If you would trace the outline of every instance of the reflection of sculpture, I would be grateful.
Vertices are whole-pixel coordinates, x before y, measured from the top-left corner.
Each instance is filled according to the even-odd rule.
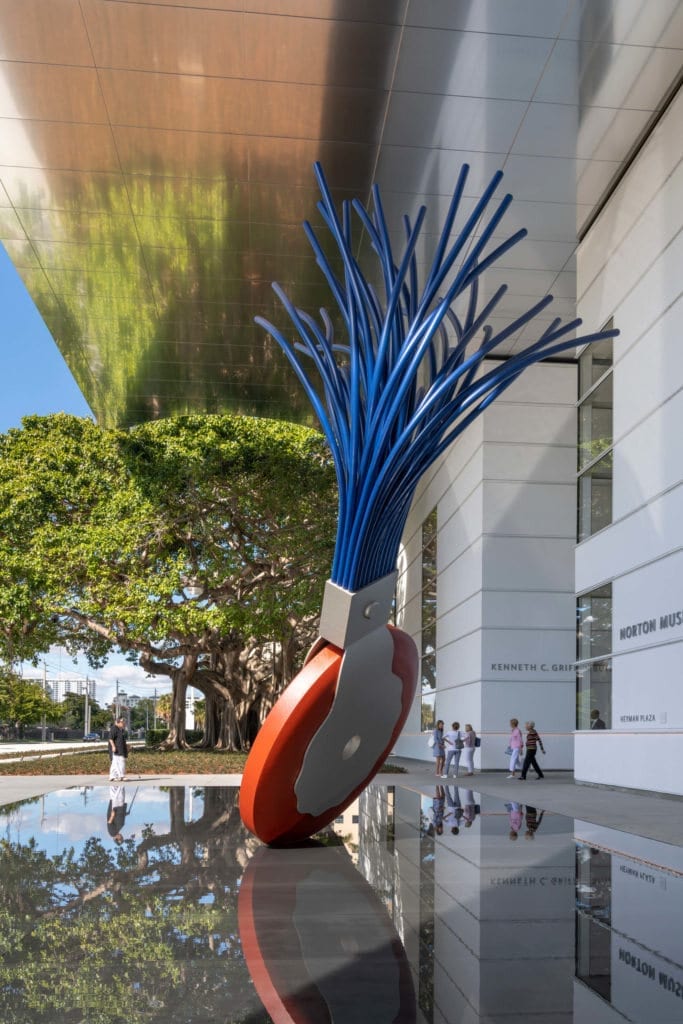
[[[454,240],[450,239],[469,169],[464,165],[425,282],[419,286],[415,252],[426,210],[421,207],[414,225],[405,217],[406,246],[396,263],[377,188],[372,216],[359,202],[345,203],[339,219],[320,167],[315,167],[322,198],[319,208],[340,253],[343,279],[328,261],[310,225],[304,226],[336,303],[347,341],[337,342],[331,317],[322,309],[322,328],[274,286],[301,340],[293,346],[275,326],[257,317],[284,350],[310,399],[332,451],[339,487],[339,517],[334,561],[323,604],[319,640],[303,669],[271,712],[252,748],[242,784],[241,812],[246,825],[267,842],[282,843],[304,838],[331,821],[374,776],[402,727],[413,699],[418,655],[409,636],[388,627],[398,549],[414,492],[422,475],[472,421],[532,363],[577,345],[571,335],[581,320],[563,324],[558,317],[540,331],[537,341],[487,370],[483,360],[551,304],[549,295],[501,329],[488,323],[507,290],[504,284],[479,307],[479,276],[527,234],[523,229],[498,244],[489,245],[512,198],[507,194],[488,212],[503,173],[497,172]],[[356,262],[352,209],[378,256],[383,292],[380,298]],[[304,367],[303,356],[310,360],[322,384],[324,403]],[[584,336],[581,344],[618,334],[609,330]]]
[[[338,1020],[367,1020],[379,1024],[407,1024],[416,1020],[416,1002],[411,972],[405,950],[386,910],[373,889],[356,870],[342,847],[321,846],[287,851],[258,850],[248,864],[241,883],[238,904],[239,927],[243,953],[257,992],[273,1021],[301,1024]]]

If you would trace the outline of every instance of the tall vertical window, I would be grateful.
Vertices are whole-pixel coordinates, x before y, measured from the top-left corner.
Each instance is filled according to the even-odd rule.
[[[612,338],[588,346],[579,359],[578,448],[578,541],[582,541],[611,523],[612,519],[613,385],[612,373],[613,365]],[[614,323],[610,319],[604,329],[610,329]]]
[[[597,711],[606,728],[611,728],[612,680],[612,584],[607,584],[577,598],[577,729],[590,729],[594,723],[591,715]]]
[[[423,731],[433,728],[434,723],[436,687],[436,625],[437,603],[437,512],[435,507],[424,521],[422,527],[422,583],[421,606],[421,727]]]

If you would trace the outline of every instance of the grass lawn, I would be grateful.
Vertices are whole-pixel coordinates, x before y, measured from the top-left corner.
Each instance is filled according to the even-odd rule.
[[[242,772],[247,754],[210,751],[174,751],[162,752],[151,749],[133,749],[128,759],[127,770],[130,776],[188,774],[229,774]],[[27,776],[76,775],[90,775],[101,774],[108,778],[109,758],[106,750],[86,750],[73,753],[64,751],[60,756],[42,757],[38,759],[27,759],[36,755],[26,754],[24,761],[8,761],[0,758],[0,775]],[[403,773],[404,769],[386,763],[381,772]]]

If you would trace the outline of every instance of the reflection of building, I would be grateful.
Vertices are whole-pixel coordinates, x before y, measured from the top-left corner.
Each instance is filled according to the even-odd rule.
[[[500,800],[484,797],[472,828],[437,836],[421,827],[425,797],[397,786],[388,790],[377,786],[365,791],[360,800],[361,829],[359,871],[382,896],[404,944],[415,980],[419,1007],[425,1021],[509,1020],[511,1000],[521,1018],[528,1013],[552,1016],[557,1022],[570,1022],[574,959],[575,848],[572,819],[546,814],[533,842],[510,843],[508,836],[508,814]],[[460,790],[460,803],[465,803],[467,790]]]
[[[356,798],[334,821],[333,828],[341,837],[353,863],[357,863],[359,847],[360,818],[359,803],[359,798]]]
[[[480,1021],[501,1024],[510,1019],[554,1020],[560,1024],[627,1021],[644,1024],[680,1021],[683,990],[683,932],[679,926],[683,895],[683,848],[521,805],[523,822],[517,841],[511,841],[509,827],[515,805],[475,794],[482,807],[471,829],[437,835],[427,827],[433,797],[396,787],[372,786],[360,797],[360,853],[357,868],[382,899],[402,940],[415,982],[421,1022]],[[531,827],[533,839],[524,838]]]
[[[637,840],[638,860],[608,850],[624,849],[624,834],[577,822],[577,837],[585,836],[585,843],[578,847],[576,979],[574,993],[575,1020],[610,1022],[624,1021],[677,1021],[683,1017],[683,932],[680,926],[680,908],[683,903],[683,850],[655,841]]]

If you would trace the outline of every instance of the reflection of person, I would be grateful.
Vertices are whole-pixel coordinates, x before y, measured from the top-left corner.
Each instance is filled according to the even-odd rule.
[[[107,810],[107,829],[109,834],[117,844],[123,843],[123,837],[121,833],[128,811],[127,809],[125,787],[123,786],[112,785],[110,788],[110,798]]]
[[[604,720],[601,719],[600,715],[600,711],[597,709],[593,709],[590,716],[591,720],[590,729],[605,729],[606,727]]]
[[[446,754],[446,759],[443,777],[447,778],[448,776],[451,763],[454,762],[454,774],[457,779],[461,752],[464,746],[463,734],[460,730],[460,723],[456,721],[452,723],[451,729],[445,733],[444,737]]]
[[[545,812],[543,809],[539,816],[536,809],[537,808],[526,805],[526,826],[525,839],[533,839],[537,830],[541,823]]]
[[[463,819],[465,822],[465,828],[470,828],[477,814],[477,809],[474,798],[474,794],[472,790],[465,790],[463,797],[464,801],[463,812]]]
[[[460,828],[460,822],[463,816],[463,812],[458,787],[453,787],[453,793],[449,787],[445,787],[446,802],[448,806],[448,810],[445,816],[446,819],[450,819],[450,830],[453,835],[458,835]]]
[[[438,720],[433,731],[433,738],[434,740],[432,749],[435,760],[435,774],[440,777],[443,772],[445,756],[445,749],[443,728],[444,724],[443,720]]]
[[[508,778],[515,778],[516,771],[521,768],[522,762],[523,738],[521,730],[519,728],[519,723],[517,718],[511,718],[510,723],[511,731],[508,743],[511,752],[509,756],[509,771]]]
[[[521,828],[523,820],[523,814],[521,805],[517,802],[508,802],[505,805],[509,813],[509,839],[513,841],[517,840],[519,832]]]
[[[537,778],[542,779],[544,775],[536,760],[536,754],[538,746],[545,755],[545,750],[541,739],[535,728],[535,723],[533,720],[527,722],[525,727],[527,731],[526,740],[526,753],[520,778],[522,780],[526,780],[527,773],[530,767],[534,768],[537,774]]]
[[[109,775],[110,781],[124,781],[126,774],[126,761],[128,754],[127,740],[123,717],[120,716],[116,721],[114,726],[110,732],[109,745],[111,756],[110,773]]]
[[[443,786],[437,784],[434,798],[432,804],[432,815],[435,833],[440,836],[443,832],[443,825],[445,810],[445,795]]]
[[[462,753],[462,760],[463,766],[466,770],[465,774],[469,776],[474,774],[473,760],[476,743],[476,735],[470,723],[465,724],[464,747]]]

